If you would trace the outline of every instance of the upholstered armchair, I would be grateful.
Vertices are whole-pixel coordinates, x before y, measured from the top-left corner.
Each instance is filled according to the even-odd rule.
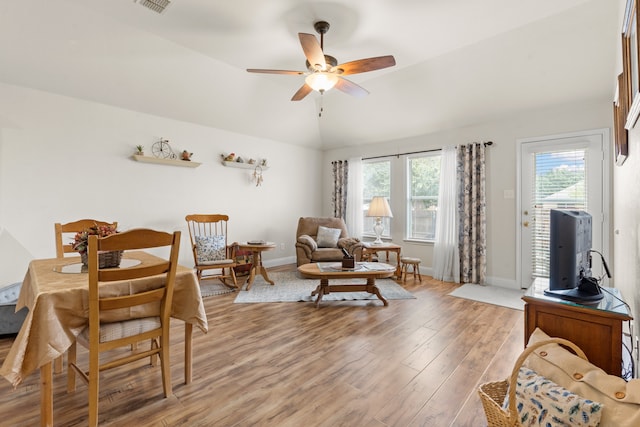
[[[358,238],[349,237],[346,225],[341,218],[329,218],[301,217],[299,220],[296,235],[296,253],[298,266],[309,263],[316,262],[342,261],[343,255],[342,248],[346,249],[348,253],[354,257],[356,261],[360,261],[362,254],[363,245]]]

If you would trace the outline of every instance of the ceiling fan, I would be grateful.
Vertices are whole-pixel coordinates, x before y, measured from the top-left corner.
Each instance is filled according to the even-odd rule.
[[[247,69],[248,72],[259,73],[295,75],[306,75],[304,84],[292,97],[291,101],[300,101],[313,90],[323,93],[334,87],[348,94],[358,97],[366,96],[369,92],[360,86],[344,78],[343,76],[367,72],[394,66],[396,61],[392,55],[382,56],[357,60],[339,64],[335,57],[324,54],[324,35],[329,30],[330,24],[324,21],[319,21],[314,24],[314,28],[320,35],[320,43],[314,35],[305,33],[298,33],[299,39],[306,58],[307,71],[274,70],[268,69]]]

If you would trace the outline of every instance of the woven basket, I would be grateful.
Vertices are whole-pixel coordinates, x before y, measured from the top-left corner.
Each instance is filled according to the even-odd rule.
[[[583,351],[576,345],[570,341],[562,338],[550,338],[550,339],[538,342],[526,348],[520,355],[515,363],[510,377],[503,381],[485,383],[479,386],[478,392],[484,409],[488,427],[508,427],[521,426],[516,407],[516,383],[520,368],[529,355],[537,349],[542,346],[554,343],[561,344],[570,348],[580,357],[585,360],[588,360]],[[509,406],[505,410],[502,406],[507,397],[509,398]]]
[[[99,258],[99,268],[109,268],[118,267],[120,264],[122,255],[122,251],[110,251],[106,252],[99,252],[98,256]],[[83,265],[88,266],[88,256],[86,252],[81,254],[81,258]]]

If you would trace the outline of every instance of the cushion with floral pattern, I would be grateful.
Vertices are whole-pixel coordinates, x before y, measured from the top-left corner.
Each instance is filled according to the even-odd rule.
[[[195,236],[196,254],[198,264],[205,264],[214,261],[220,261],[226,259],[226,235],[214,235],[212,236]]]

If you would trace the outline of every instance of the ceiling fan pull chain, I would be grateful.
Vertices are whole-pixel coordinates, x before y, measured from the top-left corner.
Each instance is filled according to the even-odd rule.
[[[323,103],[324,95],[324,91],[321,91],[320,94],[321,94],[320,101],[320,107],[318,116],[321,117],[322,117],[323,109]]]

